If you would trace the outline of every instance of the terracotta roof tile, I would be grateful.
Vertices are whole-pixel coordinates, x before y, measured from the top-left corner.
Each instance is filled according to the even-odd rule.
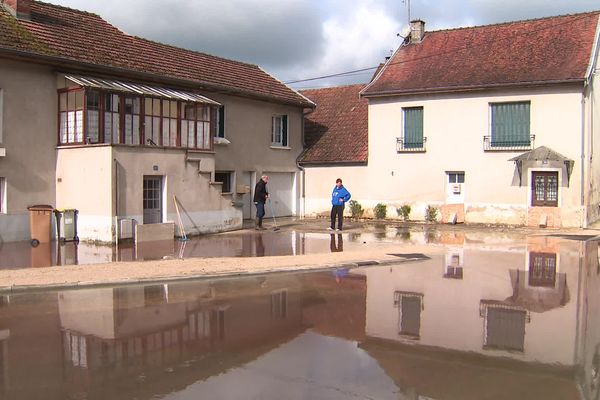
[[[401,46],[388,63],[380,76],[362,93],[366,96],[375,95],[443,91],[520,84],[541,84],[551,82],[583,81],[591,56],[600,11],[585,13],[449,30],[426,32],[422,42]]]
[[[346,86],[301,91],[301,93],[317,104],[315,111],[305,116],[305,140],[307,148],[300,162],[304,164],[317,163],[366,163],[368,158],[368,100],[359,98],[359,92],[365,85],[351,85]]]
[[[0,50],[24,52],[33,57],[38,56],[54,57],[58,63],[61,60],[124,70],[134,73],[144,73],[185,82],[192,86],[215,90],[220,90],[287,103],[305,106],[312,106],[306,99],[255,65],[244,63],[155,42],[126,34],[108,23],[98,15],[55,5],[33,1],[31,7],[31,21],[17,20],[0,6]]]

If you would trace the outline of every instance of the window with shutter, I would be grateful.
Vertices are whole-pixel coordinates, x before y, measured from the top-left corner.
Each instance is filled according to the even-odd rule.
[[[491,147],[494,148],[502,147],[506,148],[530,146],[531,139],[530,126],[530,102],[512,102],[508,103],[494,103],[490,104],[491,110]]]

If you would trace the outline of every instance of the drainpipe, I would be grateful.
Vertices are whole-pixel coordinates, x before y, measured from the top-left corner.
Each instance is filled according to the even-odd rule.
[[[585,190],[586,186],[585,179],[585,138],[585,111],[586,103],[585,99],[586,95],[587,86],[584,82],[584,89],[582,94],[581,105],[581,162],[580,185],[580,205],[583,210],[583,215],[582,228],[587,228],[587,211],[585,207]]]
[[[118,242],[117,232],[118,230],[119,205],[119,164],[116,158],[113,159],[114,175],[114,182],[113,186],[114,192],[114,202],[115,200],[114,209],[114,218],[113,237],[113,241]]]
[[[310,109],[303,113],[301,121],[301,142],[303,149],[299,155],[296,160],[296,164],[297,168],[301,171],[301,194],[299,216],[304,219],[305,209],[305,168],[300,165],[300,159],[303,157],[307,150],[305,142],[305,117],[313,112],[314,112],[314,108]]]

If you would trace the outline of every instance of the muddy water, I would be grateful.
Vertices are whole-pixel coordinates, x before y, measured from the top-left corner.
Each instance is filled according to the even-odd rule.
[[[300,274],[277,274],[228,279],[17,294],[0,296],[0,399],[250,399],[490,399],[597,400],[600,393],[600,269],[597,242],[548,237],[528,237],[518,242],[495,236],[492,240],[450,236],[431,243],[444,248],[444,254],[396,265]]]

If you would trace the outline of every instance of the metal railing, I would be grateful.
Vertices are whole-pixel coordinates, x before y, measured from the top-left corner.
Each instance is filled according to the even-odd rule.
[[[396,150],[398,153],[409,152],[425,152],[426,150],[425,143],[426,145],[427,138],[425,137],[422,138],[422,141],[414,142],[408,142],[403,139],[405,138],[398,137],[396,144]]]
[[[483,136],[483,145],[484,151],[502,151],[525,150],[530,150],[534,148],[535,135],[531,135],[528,140],[526,139],[504,140],[496,140],[491,136]]]

